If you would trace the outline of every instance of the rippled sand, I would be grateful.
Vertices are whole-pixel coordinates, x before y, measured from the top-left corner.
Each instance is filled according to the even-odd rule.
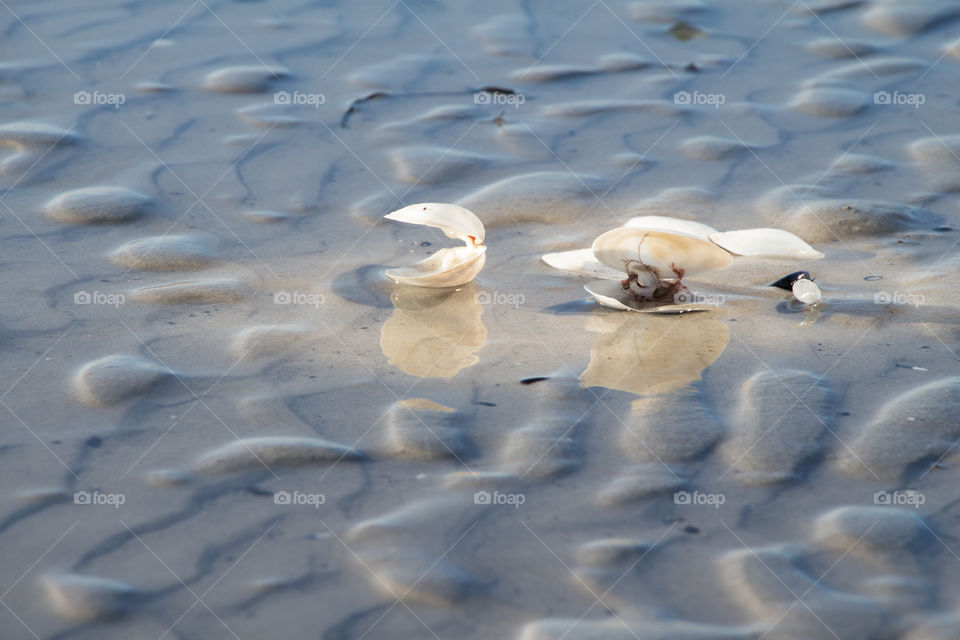
[[[421,3],[203,2],[50,2],[4,5],[0,74],[0,217],[4,301],[0,315],[0,479],[0,637],[7,638],[514,638],[522,639],[865,638],[929,640],[960,637],[956,491],[960,404],[958,349],[960,120],[955,93],[960,7],[949,1],[714,1]],[[747,258],[687,283],[717,307],[702,313],[664,317],[611,311],[590,303],[580,281],[549,270],[539,256],[581,247],[636,214],[695,219],[724,231],[756,227],[787,228],[827,255],[817,262]],[[429,228],[382,222],[390,210],[418,202],[459,202],[487,225],[487,264],[477,280],[457,290],[418,290],[389,283],[382,271],[429,255],[449,240]],[[824,292],[822,305],[799,312],[769,283],[799,268],[812,271]]]

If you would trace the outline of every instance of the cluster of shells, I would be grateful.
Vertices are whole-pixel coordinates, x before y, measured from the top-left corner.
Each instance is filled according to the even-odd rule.
[[[721,232],[701,222],[662,216],[633,217],[622,226],[603,233],[587,248],[543,255],[542,260],[548,265],[566,273],[597,278],[584,287],[598,304],[615,309],[661,313],[679,313],[702,310],[688,290],[683,278],[728,267],[736,256],[814,260],[825,256],[796,235],[782,229],[760,228]],[[398,283],[423,287],[457,287],[472,281],[484,267],[486,254],[484,224],[474,213],[458,205],[443,203],[422,203],[405,207],[386,215],[387,219],[438,228],[451,238],[463,241],[465,246],[442,249],[411,267],[388,270],[385,275]],[[772,284],[791,291],[800,304],[811,307],[821,302],[822,294],[808,272],[798,271]]]

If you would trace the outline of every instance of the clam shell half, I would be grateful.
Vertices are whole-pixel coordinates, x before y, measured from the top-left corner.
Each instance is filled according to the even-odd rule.
[[[695,303],[665,303],[661,301],[638,301],[625,293],[620,283],[608,280],[600,280],[584,285],[584,289],[602,306],[618,310],[633,311],[644,313],[667,314],[679,314],[702,311],[710,311],[716,307]]]
[[[732,253],[743,256],[750,256],[795,259],[820,259],[824,257],[823,253],[815,249],[799,237],[785,230],[772,228],[757,228],[723,232],[718,232],[710,235],[709,239],[714,243]]]
[[[392,212],[386,215],[386,219],[413,224],[425,225],[440,229],[450,238],[462,240],[467,244],[482,244],[485,237],[485,229],[481,220],[471,211],[461,206],[447,203],[421,203],[408,206]]]
[[[630,271],[631,266],[639,267],[640,263],[659,271],[662,279],[675,279],[674,270],[682,270],[685,276],[728,267],[733,259],[729,253],[708,241],[695,236],[665,231],[622,227],[602,234],[593,242],[592,251],[597,260],[610,268]]]
[[[485,263],[485,246],[469,246],[441,249],[429,257],[409,267],[386,270],[385,275],[396,282],[414,286],[436,288],[461,286],[472,281],[481,271]]]

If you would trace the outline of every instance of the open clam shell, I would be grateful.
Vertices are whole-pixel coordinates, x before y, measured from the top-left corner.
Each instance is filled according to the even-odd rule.
[[[460,286],[470,282],[477,276],[484,266],[486,248],[483,244],[485,233],[484,225],[476,215],[462,206],[444,203],[422,203],[408,206],[386,215],[387,219],[413,224],[420,224],[440,229],[447,237],[462,240],[466,246],[441,249],[429,257],[409,267],[386,270],[385,275],[396,282],[414,286],[437,288]]]
[[[600,305],[623,310],[664,312],[669,309],[676,313],[709,309],[712,305],[690,305],[675,296],[687,291],[681,279],[701,272],[726,268],[736,255],[768,258],[819,259],[825,256],[796,235],[780,229],[762,228],[720,232],[708,225],[696,221],[656,215],[631,217],[622,227],[604,233],[595,240],[591,248],[547,254],[541,258],[549,266],[568,273],[591,276],[617,282],[594,282],[585,287]],[[805,298],[813,300],[817,293],[804,283],[799,291]],[[789,290],[795,282],[784,279],[773,284]],[[672,296],[676,305],[663,304]]]

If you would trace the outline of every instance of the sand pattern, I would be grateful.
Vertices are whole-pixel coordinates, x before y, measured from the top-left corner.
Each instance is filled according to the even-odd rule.
[[[517,638],[521,640],[842,639],[938,640],[960,637],[958,519],[960,248],[960,116],[955,95],[960,9],[950,0],[800,0],[794,3],[715,0],[416,2],[87,2],[1,2],[0,232],[4,293],[0,316],[0,474],[7,489],[0,496],[0,637],[13,640],[236,638]],[[539,256],[589,246],[593,238],[640,215],[671,216],[725,230],[786,228],[826,257],[773,259],[754,249],[725,269],[684,278],[703,312],[671,316],[611,311],[592,304],[579,281],[547,268]],[[383,223],[385,213],[420,202],[456,202],[477,214],[486,228],[486,265],[476,280],[452,289],[421,289],[392,283],[383,274],[456,244],[432,227]],[[804,310],[771,283],[802,268],[813,273],[825,300]]]

